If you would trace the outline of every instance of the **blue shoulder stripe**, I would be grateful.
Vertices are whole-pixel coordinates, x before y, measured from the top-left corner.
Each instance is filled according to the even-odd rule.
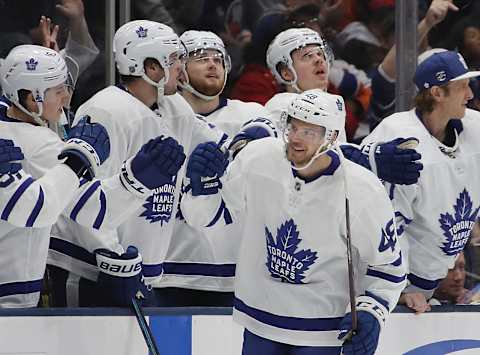
[[[70,218],[75,221],[80,211],[84,206],[88,200],[94,193],[98,188],[100,185],[100,181],[97,180],[85,191],[77,203],[74,207],[70,215]]]
[[[44,193],[42,187],[40,186],[39,196],[37,200],[36,204],[29,217],[26,224],[26,227],[32,227],[34,224],[43,206],[44,202]]]
[[[2,211],[1,219],[8,221],[8,218],[15,205],[26,190],[34,181],[34,179],[30,177],[29,177],[19,186],[13,195],[8,202],[3,212]]]
[[[102,190],[100,193],[100,210],[94,223],[93,226],[94,229],[100,229],[101,226],[104,220],[104,219],[106,212],[106,199],[105,194]]]

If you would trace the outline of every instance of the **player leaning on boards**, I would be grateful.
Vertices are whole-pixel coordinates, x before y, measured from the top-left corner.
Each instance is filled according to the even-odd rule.
[[[13,48],[3,63],[0,74],[3,91],[12,104],[0,117],[0,136],[10,139],[0,141],[0,242],[2,253],[3,270],[0,276],[0,307],[33,307],[37,304],[47,256],[50,229],[64,209],[65,216],[94,229],[114,228],[140,205],[142,200],[126,188],[129,182],[141,183],[144,170],[157,171],[154,166],[160,161],[154,154],[141,152],[132,160],[125,164],[125,168],[133,174],[112,177],[108,179],[87,182],[94,178],[100,164],[109,158],[110,142],[105,128],[99,124],[91,123],[88,118],[83,118],[72,129],[70,139],[65,143],[48,127],[56,125],[61,116],[63,103],[68,94],[66,86],[67,68],[64,59],[56,52],[45,47],[26,45]],[[158,140],[150,144],[149,148],[162,149],[162,142]],[[104,243],[97,248],[107,248]]]
[[[276,80],[286,86],[287,92],[277,94],[268,101],[265,106],[270,112],[272,116],[272,120],[278,124],[280,118],[280,114],[297,95],[305,90],[314,89],[327,90],[329,75],[333,58],[332,51],[322,37],[316,32],[308,28],[292,28],[279,33],[274,39],[268,48],[266,61]],[[419,154],[412,149],[399,149],[398,145],[408,142],[410,138],[399,138],[392,141],[384,141],[379,144],[374,154],[370,155],[362,151],[355,145],[345,143],[345,137],[344,128],[342,127],[339,139],[342,151],[346,158],[359,164],[372,171],[383,180],[398,184],[411,184],[417,182],[422,167]]]
[[[429,56],[418,65],[415,75],[415,83],[419,91],[416,96],[414,109],[404,112],[396,113],[383,120],[370,135],[362,142],[373,150],[375,142],[391,139],[403,135],[415,137],[419,142],[417,149],[422,155],[423,171],[416,185],[406,186],[385,184],[393,203],[397,218],[397,230],[402,246],[402,252],[408,267],[408,286],[403,292],[400,302],[420,313],[430,309],[426,301],[431,297],[440,280],[446,276],[449,268],[453,267],[456,257],[463,249],[467,242],[472,228],[477,218],[480,207],[480,148],[477,143],[480,132],[480,113],[466,108],[466,104],[473,96],[469,83],[469,78],[480,76],[480,72],[469,72],[465,62],[460,54],[452,51],[444,51],[432,50]]]
[[[240,235],[241,223],[231,223],[226,226],[203,229],[193,228],[178,217],[174,229],[175,240],[170,245],[164,264],[164,274],[158,286],[164,288],[157,290],[161,306],[232,306],[235,265],[239,244],[239,238],[225,238],[225,235]],[[185,70],[187,76],[184,81],[180,81],[181,94],[196,113],[202,115],[204,120],[218,128],[232,138],[236,135],[235,141],[260,138],[266,135],[276,135],[275,129],[268,119],[269,114],[261,104],[250,102],[248,103],[221,97],[231,64],[223,42],[217,35],[211,32],[190,30],[183,33],[180,37],[186,48],[188,54]],[[212,149],[217,149],[213,144]]]
[[[120,168],[124,162],[152,138],[161,135],[172,137],[182,145],[186,155],[198,144],[205,141],[220,141],[222,134],[216,133],[204,122],[196,118],[190,107],[180,95],[176,94],[178,76],[182,67],[181,56],[183,52],[178,37],[169,26],[151,21],[139,20],[124,24],[116,31],[113,41],[115,60],[122,84],[115,86],[110,86],[98,92],[77,110],[74,122],[88,114],[93,122],[101,123],[109,133],[112,154],[99,169],[99,176],[109,176]],[[64,219],[57,223],[49,254],[49,262],[54,280],[62,289],[58,289],[58,296],[66,295],[59,305],[84,306],[113,305],[126,306],[131,301],[120,292],[106,304],[99,302],[97,295],[107,287],[97,280],[98,270],[89,240],[107,240],[114,246],[125,249],[130,245],[136,245],[143,259],[142,271],[146,284],[153,285],[163,273],[162,264],[170,242],[177,209],[179,193],[184,174],[184,166],[177,171],[164,171],[161,184],[145,196],[140,208],[114,231],[102,233],[83,228]],[[135,259],[132,255],[120,256],[112,253],[111,258],[122,259]],[[156,174],[144,174],[146,183],[157,178]],[[175,154],[175,149],[166,149],[165,154]],[[79,280],[80,288],[75,286],[75,280]],[[154,304],[154,297],[149,299]],[[156,111],[151,110],[156,105]]]
[[[311,90],[303,93],[293,100],[284,116],[284,139],[266,138],[249,143],[228,167],[217,194],[202,195],[204,191],[193,189],[182,197],[181,207],[187,222],[197,226],[206,226],[221,208],[227,208],[233,219],[240,213],[245,213],[244,227],[236,272],[234,310],[234,319],[246,328],[244,335],[243,354],[340,354],[343,341],[337,340],[340,330],[347,331],[352,326],[348,311],[349,295],[346,249],[345,173],[348,186],[350,224],[354,254],[369,267],[360,280],[366,291],[357,297],[358,325],[356,334],[342,346],[345,354],[373,354],[377,346],[380,330],[389,312],[393,309],[404,286],[405,272],[396,238],[392,206],[380,181],[368,170],[340,157],[335,150],[337,135],[344,125],[345,111],[343,98],[316,90]],[[191,180],[200,180],[209,174],[204,164],[196,164],[196,156],[208,161],[207,166],[222,165],[219,161],[195,150],[190,157],[186,170]]]

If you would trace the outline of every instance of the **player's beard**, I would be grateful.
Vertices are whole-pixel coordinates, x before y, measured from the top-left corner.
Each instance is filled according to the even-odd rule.
[[[287,146],[287,159],[291,162],[297,167],[301,167],[304,166],[309,163],[312,158],[314,154],[312,154],[305,150],[300,152],[299,151],[295,151],[291,146]]]
[[[221,79],[216,80],[212,83],[211,83],[206,80],[200,80],[191,77],[190,80],[190,85],[196,90],[202,94],[208,96],[216,96],[220,94],[223,88],[223,78]]]

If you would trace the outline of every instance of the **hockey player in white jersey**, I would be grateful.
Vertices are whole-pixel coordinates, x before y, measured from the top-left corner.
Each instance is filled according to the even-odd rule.
[[[478,139],[480,132],[480,113],[466,108],[466,104],[473,96],[469,83],[469,78],[479,76],[480,72],[469,72],[464,60],[460,54],[452,51],[435,51],[417,66],[415,81],[418,91],[415,100],[415,108],[409,111],[396,113],[383,120],[362,144],[374,151],[376,144],[405,134],[416,138],[419,142],[417,150],[422,154],[423,172],[417,184],[409,186],[385,184],[396,211],[398,233],[405,259],[408,263],[408,285],[399,301],[420,313],[430,309],[426,301],[431,297],[440,280],[446,276],[449,268],[453,267],[457,255],[462,251],[468,240],[472,227],[477,219],[480,206],[480,192],[478,181],[480,170],[480,149],[478,145]]]
[[[228,167],[218,194],[204,195],[202,189],[193,188],[221,164],[222,156],[218,153],[213,157],[203,153],[200,147],[191,154],[187,167],[187,174],[192,182],[192,190],[182,197],[182,210],[187,221],[193,225],[205,226],[210,223],[219,210],[228,210],[234,220],[240,212],[246,215],[235,281],[234,319],[246,328],[244,333],[243,354],[340,354],[343,341],[336,339],[351,328],[347,263],[346,236],[345,177],[348,183],[349,211],[353,251],[360,261],[369,266],[361,279],[365,290],[356,296],[358,327],[352,338],[343,344],[343,354],[374,354],[381,329],[389,313],[393,309],[404,286],[405,272],[396,235],[393,210],[383,186],[371,172],[347,160],[340,162],[340,157],[335,150],[336,140],[345,120],[345,109],[342,97],[310,89],[293,100],[285,116],[284,142],[278,139],[266,138],[249,143]]]
[[[176,94],[178,76],[182,66],[180,40],[170,27],[152,21],[140,20],[127,23],[120,27],[115,34],[113,44],[116,65],[121,79],[121,85],[107,87],[96,94],[81,106],[76,113],[75,122],[85,115],[91,116],[92,122],[98,122],[104,125],[110,137],[112,155],[99,169],[99,176],[109,176],[115,171],[146,142],[153,137],[163,134],[175,138],[184,148],[186,154],[201,142],[209,140],[220,141],[223,134],[216,133],[203,121],[196,118],[190,107],[180,95]],[[161,186],[146,198],[133,216],[111,233],[96,233],[73,224],[67,220],[60,220],[52,238],[49,257],[53,278],[64,284],[67,296],[61,304],[86,306],[98,305],[95,295],[99,286],[95,282],[98,272],[85,237],[101,239],[108,238],[125,248],[129,245],[137,246],[143,258],[142,268],[146,282],[151,287],[162,275],[164,257],[169,246],[178,203],[178,197],[184,174],[183,166],[172,179],[165,179]]]
[[[179,218],[174,229],[175,240],[171,243],[164,265],[164,274],[159,285],[165,287],[158,292],[162,306],[232,306],[233,298],[233,286],[236,259],[238,252],[239,238],[226,238],[225,235],[240,235],[241,223],[232,223],[226,226],[198,229],[189,226],[183,219]],[[221,97],[231,64],[223,42],[217,35],[211,32],[190,30],[183,33],[180,38],[188,53],[186,64],[185,80],[180,80],[181,94],[196,113],[202,115],[207,122],[214,125],[232,138],[243,130],[243,135],[236,136],[237,147],[247,139],[255,139],[265,136],[276,135],[275,128],[268,118],[269,114],[262,105],[255,103],[247,103]]]
[[[268,101],[265,106],[271,114],[271,119],[278,125],[280,121],[280,113],[287,108],[289,104],[297,95],[305,90],[314,89],[327,90],[333,55],[331,50],[321,36],[313,30],[308,28],[292,28],[279,33],[274,39],[268,48],[266,61],[271,71],[278,82],[286,86],[287,92],[277,94]],[[417,181],[422,167],[419,161],[420,155],[412,149],[402,150],[397,147],[411,138],[400,138],[394,141],[385,141],[374,154],[370,156],[355,145],[345,143],[345,135],[343,127],[339,139],[342,152],[346,158],[359,164],[372,171],[381,179],[399,184],[411,184]]]
[[[48,126],[56,124],[62,112],[63,101],[68,95],[66,87],[67,67],[62,57],[53,50],[41,46],[26,45],[14,48],[2,64],[1,83],[5,95],[13,103],[0,118],[1,135],[10,141],[2,147],[0,163],[4,168],[0,170],[0,241],[4,266],[0,278],[0,307],[35,307],[38,301],[41,282],[45,268],[51,227],[62,211],[70,218],[87,226],[98,229],[115,227],[138,207],[142,201],[134,187],[146,188],[143,176],[147,170],[158,172],[154,165],[162,161],[143,150],[125,165],[126,172],[105,180],[88,182],[95,176],[99,165],[109,158],[110,150],[109,138],[104,127],[89,122],[88,118],[81,119],[71,132],[71,137],[65,144]],[[162,144],[151,142],[150,149],[162,149]],[[95,248],[108,248],[108,244],[102,243]],[[105,263],[109,260],[100,254],[99,258]],[[134,265],[141,260],[137,252]]]

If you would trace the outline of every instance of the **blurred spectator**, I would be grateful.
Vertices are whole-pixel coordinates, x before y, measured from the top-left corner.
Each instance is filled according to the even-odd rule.
[[[433,298],[442,304],[443,303],[448,303],[452,304],[465,303],[467,302],[466,296],[468,291],[465,287],[466,272],[465,271],[465,259],[464,254],[462,251],[457,257],[454,268],[449,270],[447,275],[440,283],[438,287],[433,294]],[[435,306],[435,301],[433,300],[430,303]]]
[[[372,129],[384,118],[392,114],[395,108],[395,92],[396,70],[396,46],[394,45],[389,51],[381,63],[373,72],[371,76],[372,80],[372,96],[368,113],[368,120]],[[433,0],[425,16],[419,23],[417,27],[417,35],[418,43],[422,43],[427,36],[431,29],[444,20],[449,11],[458,11],[458,8],[449,1],[439,0]]]
[[[240,76],[234,85],[230,95],[231,99],[236,99],[247,102],[257,102],[263,105],[274,95],[280,91],[280,86],[267,66],[266,61],[266,52],[269,45],[273,39],[283,28],[285,21],[285,14],[281,12],[275,14],[271,14],[263,17],[258,24],[253,34],[251,43],[245,48],[244,57],[245,64]]]
[[[135,18],[142,19],[146,19],[162,23],[172,27],[179,35],[186,30],[197,27],[202,15],[205,11],[206,1],[202,0],[196,0],[192,1],[188,0],[136,0],[132,3],[134,4]]]
[[[242,20],[243,28],[250,30],[253,33],[259,22],[263,17],[269,15],[273,13],[285,12],[286,8],[283,0],[241,0],[243,12]]]

